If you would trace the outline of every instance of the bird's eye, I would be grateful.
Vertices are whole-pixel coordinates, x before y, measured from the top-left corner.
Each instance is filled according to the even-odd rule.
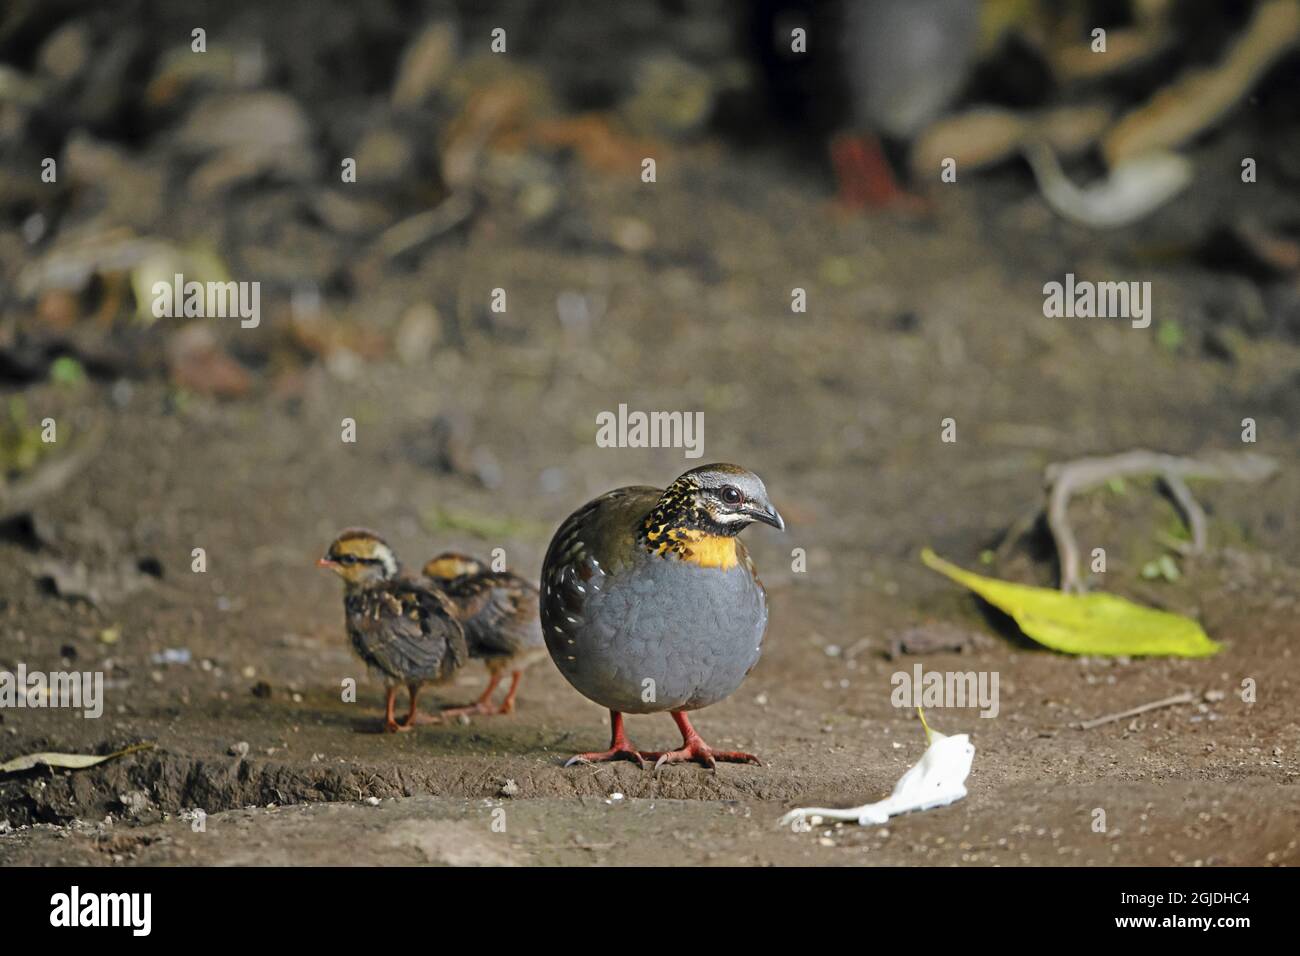
[[[357,559],[355,556],[349,554],[343,555],[337,560],[344,565],[351,565],[356,563]]]
[[[721,494],[722,499],[726,504],[735,505],[741,503],[743,496],[741,492],[736,488],[732,486],[727,486],[722,489]]]

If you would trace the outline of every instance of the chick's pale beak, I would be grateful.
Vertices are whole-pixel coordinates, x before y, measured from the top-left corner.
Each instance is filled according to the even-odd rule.
[[[751,512],[754,519],[770,525],[780,531],[784,531],[785,527],[784,520],[773,505],[769,504],[764,508],[758,508]]]
[[[321,557],[316,561],[316,566],[322,568],[331,568],[335,566],[336,562],[330,560],[326,557]]]

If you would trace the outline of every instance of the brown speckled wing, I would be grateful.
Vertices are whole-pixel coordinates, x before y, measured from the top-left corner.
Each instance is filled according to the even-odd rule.
[[[645,486],[630,486],[609,492],[594,499],[568,517],[554,535],[543,563],[540,606],[543,636],[552,658],[563,673],[572,673],[576,659],[574,634],[584,625],[584,606],[587,599],[600,591],[609,572],[634,560],[636,518],[648,512],[663,490]]]
[[[509,572],[489,572],[458,578],[447,584],[444,590],[454,603],[463,626],[471,655],[478,658],[510,656],[541,644],[537,588],[530,583]]]
[[[396,581],[384,587],[365,590],[345,597],[348,627],[354,648],[366,663],[397,681],[442,681],[468,660],[468,652],[463,632],[450,602],[443,595],[406,581]]]

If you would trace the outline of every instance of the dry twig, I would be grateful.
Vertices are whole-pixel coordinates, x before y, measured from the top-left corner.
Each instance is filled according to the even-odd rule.
[[[1196,697],[1192,692],[1188,691],[1174,696],[1142,705],[1120,712],[1100,717],[1077,724],[1078,729],[1086,730],[1162,708],[1194,702]]]
[[[1214,453],[1201,458],[1188,458],[1141,450],[1136,450],[1113,456],[1083,459],[1050,465],[1045,472],[1048,499],[1046,512],[1048,524],[1057,548],[1061,591],[1074,594],[1083,590],[1078,568],[1079,556],[1078,546],[1067,515],[1069,501],[1074,494],[1098,487],[1118,478],[1157,475],[1164,481],[1192,532],[1194,551],[1199,553],[1205,546],[1206,518],[1185,483],[1189,479],[1235,480],[1258,483],[1272,476],[1279,467],[1274,459],[1254,453],[1232,454]]]

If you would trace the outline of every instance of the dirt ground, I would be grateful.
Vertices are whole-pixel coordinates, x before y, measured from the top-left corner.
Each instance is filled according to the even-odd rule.
[[[826,180],[771,151],[744,151],[711,140],[675,146],[653,187],[607,175],[568,175],[560,220],[539,229],[492,205],[413,267],[395,271],[337,313],[362,328],[421,296],[433,299],[449,324],[428,360],[410,364],[388,354],[349,372],[318,361],[290,371],[267,368],[254,396],[228,401],[177,394],[160,380],[90,381],[76,394],[46,383],[27,389],[26,404],[105,441],[67,489],[0,534],[0,666],[105,671],[108,709],[99,721],[58,709],[0,713],[0,761],[35,751],[106,752],[147,740],[154,747],[78,772],[37,770],[0,779],[0,864],[221,864],[1244,865],[1300,863],[1300,658],[1295,641],[1300,582],[1300,349],[1295,330],[1241,331],[1262,306],[1253,284],[1185,254],[1228,206],[1295,207],[1295,196],[1263,183],[1244,200],[1228,175],[1252,132],[1235,128],[1198,147],[1195,199],[1170,205],[1139,227],[1101,236],[1054,220],[1017,169],[942,191],[929,217],[847,216],[832,207]],[[607,718],[544,661],[524,678],[517,713],[380,734],[381,689],[349,653],[338,585],[313,562],[342,526],[377,528],[411,566],[444,549],[504,550],[513,569],[535,578],[552,529],[593,494],[628,483],[664,484],[693,464],[678,450],[597,449],[595,415],[619,406],[705,412],[705,460],[737,461],[760,474],[789,525],[784,535],[758,526],[744,536],[770,594],[771,619],[760,664],[733,698],[697,714],[696,725],[712,745],[758,752],[765,765],[639,769],[627,764],[563,768],[568,754],[605,746]],[[1147,482],[1081,496],[1071,512],[1082,541],[1110,554],[1105,589],[1197,617],[1224,651],[1207,660],[1082,660],[1039,649],[917,559],[924,546],[961,565],[1014,580],[1054,583],[1051,556],[1034,540],[982,568],[979,557],[1039,498],[1046,463],[1133,448],[1185,453],[1248,448],[1277,458],[1281,473],[1260,488],[1198,482],[1194,490],[1210,512],[1210,553],[1181,561],[1177,582],[1142,578],[1178,514]],[[916,713],[890,704],[891,674],[914,667],[999,673],[1000,713],[986,720],[973,708],[929,711],[935,729],[970,734],[977,751],[965,801],[874,828],[779,829],[776,820],[795,805],[847,806],[883,797],[925,748]],[[1070,272],[1153,283],[1156,325],[1145,331],[1113,319],[1044,319],[1042,284]],[[70,554],[98,567],[135,565],[137,590],[87,602],[50,594],[40,564]],[[418,453],[436,421],[450,422],[480,473],[428,467]],[[969,636],[965,650],[886,658],[891,641],[912,629]],[[1197,701],[1082,731],[1075,723],[1186,691]],[[630,717],[630,736],[648,750],[676,742],[668,717]],[[653,242],[631,255],[604,239],[629,218],[649,226]],[[451,704],[473,699],[486,677],[474,664],[440,695]],[[285,321],[282,302],[249,334],[252,343]],[[508,313],[487,313],[488,291],[509,289]],[[808,289],[807,314],[789,311],[793,287]],[[1241,444],[1242,418],[1257,420],[1258,444]],[[360,682],[356,704],[340,700],[345,678]],[[339,440],[345,417],[357,420],[356,444]],[[807,572],[792,571],[792,548],[807,549]],[[207,572],[190,571],[195,547],[206,549]],[[957,442],[939,440],[946,417],[957,421]],[[1177,340],[1156,338],[1160,322],[1176,324]],[[1259,689],[1253,704],[1240,698],[1247,677]]]

